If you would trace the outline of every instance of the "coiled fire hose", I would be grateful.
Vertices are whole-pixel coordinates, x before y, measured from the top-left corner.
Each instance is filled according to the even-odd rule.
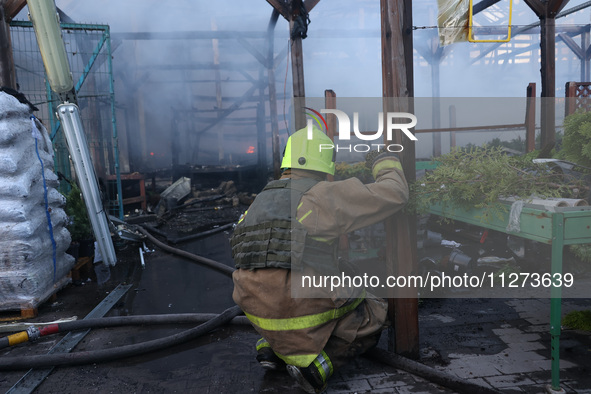
[[[0,358],[0,370],[16,370],[47,367],[86,364],[109,361],[121,358],[133,356],[167,348],[196,338],[229,322],[246,323],[246,318],[242,316],[237,316],[243,312],[237,305],[226,310],[221,314],[196,327],[168,337],[136,344],[101,350],[70,353]],[[426,379],[442,386],[450,388],[461,394],[498,394],[499,391],[470,382],[384,350],[376,348],[366,354],[369,358]],[[178,318],[177,323],[187,323],[201,319],[210,314],[180,314],[176,315],[123,316],[110,318],[90,319],[72,322],[58,323],[65,332],[65,323],[81,323],[80,329],[89,327],[81,327],[84,321],[100,320],[105,322],[97,322],[92,327],[109,327],[128,324],[140,324],[141,319],[151,319],[150,324],[165,324],[172,323]],[[161,242],[148,233],[145,229],[139,227],[139,231],[146,235],[151,242],[165,250],[209,267],[231,276],[234,269],[221,263],[171,247]],[[126,323],[115,323],[117,319],[129,321]],[[28,335],[20,332],[19,335]],[[49,328],[46,335],[49,335]]]
[[[54,334],[86,329],[90,329],[139,325],[156,325],[179,324],[198,324],[203,323],[218,316],[217,314],[205,313],[188,313],[184,314],[137,315],[129,316],[121,316],[97,318],[62,322],[39,326],[32,325],[25,330],[2,338],[0,338],[0,349],[27,342],[33,342],[42,337]],[[236,316],[229,322],[235,324],[246,325],[250,324],[248,320],[245,316]]]
[[[200,325],[191,329],[167,337],[135,344],[100,350],[69,353],[51,354],[30,356],[10,357],[4,357],[0,358],[0,370],[17,370],[35,368],[42,368],[55,366],[78,365],[109,361],[117,359],[139,355],[153,351],[165,349],[185,342],[196,338],[230,321],[242,312],[238,306],[233,306],[215,317]]]

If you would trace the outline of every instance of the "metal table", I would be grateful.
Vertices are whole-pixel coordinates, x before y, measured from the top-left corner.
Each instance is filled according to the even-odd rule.
[[[517,236],[551,245],[551,273],[553,279],[556,272],[562,275],[563,253],[564,245],[591,243],[591,206],[558,208],[553,206],[552,212],[541,206],[525,204],[520,215],[520,232],[507,232],[507,226],[509,222],[510,203],[506,203],[506,212],[499,215],[500,217],[493,216],[485,217],[483,209],[470,209],[448,208],[444,209],[440,206],[432,206],[430,212],[436,215]],[[550,325],[551,343],[551,372],[552,382],[551,386],[553,390],[560,390],[559,367],[559,343],[561,327],[561,313],[562,287],[552,286],[550,295],[551,299]]]

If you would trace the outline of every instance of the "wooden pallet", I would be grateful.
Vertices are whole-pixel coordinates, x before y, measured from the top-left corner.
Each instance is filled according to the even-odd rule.
[[[88,277],[89,271],[92,264],[93,256],[87,257],[81,257],[77,259],[74,266],[70,272],[70,276],[72,281],[76,281],[81,280],[82,276]]]
[[[36,317],[38,314],[38,308],[26,308],[19,311],[4,311],[0,312],[0,322],[6,322],[18,320],[22,320]]]
[[[65,276],[55,284],[55,286],[50,291],[46,292],[42,299],[33,304],[28,303],[19,309],[17,307],[12,310],[0,310],[0,322],[24,320],[37,317],[38,313],[38,307],[45,302],[55,302],[57,299],[57,293],[68,284],[72,280],[67,276]]]

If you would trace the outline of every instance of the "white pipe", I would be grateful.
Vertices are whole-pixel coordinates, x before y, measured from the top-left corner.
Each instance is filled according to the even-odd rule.
[[[111,237],[110,229],[108,225],[106,213],[104,212],[97,181],[89,151],[82,123],[80,119],[79,111],[77,105],[67,103],[57,106],[58,113],[66,139],[69,150],[91,223],[96,241],[102,255],[104,263],[108,266],[116,263],[116,257]]]
[[[55,4],[53,0],[27,0],[27,4],[29,9],[29,18],[32,22],[50,86],[57,94],[71,91],[74,86],[64,42],[57,12]]]
[[[584,206],[588,206],[589,205],[587,201],[583,199],[575,199],[566,198],[562,199],[559,199],[564,202],[570,207]],[[553,200],[555,199],[550,199]]]
[[[142,269],[145,269],[145,263],[143,254],[143,250],[140,246],[139,250],[140,258]]]
[[[567,202],[562,199],[537,199],[536,198],[529,200],[524,200],[529,204],[540,205],[546,207],[567,207],[569,206]]]

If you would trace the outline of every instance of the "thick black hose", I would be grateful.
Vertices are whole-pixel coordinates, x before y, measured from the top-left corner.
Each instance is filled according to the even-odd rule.
[[[451,389],[461,394],[499,394],[500,391],[473,383],[434,369],[420,363],[401,356],[397,354],[379,348],[375,348],[368,351],[365,355],[370,358],[380,362],[394,367],[398,369],[403,370],[412,374],[426,379],[434,383]]]
[[[171,239],[167,238],[168,241],[174,244],[176,244],[205,237],[206,237],[233,227],[234,223],[228,223],[221,226],[202,232],[181,237]]]
[[[130,325],[155,325],[178,324],[193,324],[204,323],[218,316],[217,314],[209,313],[186,313],[182,314],[139,315],[123,316],[105,317],[63,322],[58,324],[60,331],[64,332],[68,331],[92,328],[102,328],[123,326]],[[237,316],[228,323],[237,324],[250,324],[248,319],[244,316]]]
[[[184,251],[170,246],[163,243],[154,237],[146,230],[141,226],[137,229],[144,235],[153,243],[160,248],[172,253],[196,262],[223,273],[229,276],[231,276],[235,269],[233,268],[213,260]]]
[[[144,228],[151,232],[149,233],[155,234],[164,238],[167,238],[167,234],[164,232],[152,226],[147,224],[143,224],[142,227],[143,228]]]
[[[77,365],[104,362],[127,357],[135,356],[154,351],[168,348],[196,338],[230,321],[242,312],[238,306],[233,306],[214,318],[194,328],[163,338],[144,342],[136,344],[101,350],[91,351],[84,351],[71,353],[51,354],[30,356],[10,357],[4,357],[0,358],[0,370],[21,370],[35,368],[43,368],[57,366]]]
[[[62,322],[37,326],[42,337],[53,334],[62,333],[78,330],[139,325],[156,325],[179,324],[198,324],[203,323],[217,316],[217,314],[209,313],[187,313],[183,314],[169,314],[147,315],[116,316],[110,317],[96,318]],[[244,316],[236,316],[229,324],[246,325],[250,324],[248,319]],[[7,348],[11,345],[8,337],[4,337],[0,339],[0,349]],[[23,331],[21,329],[14,331]]]
[[[0,370],[18,370],[58,366],[77,365],[104,362],[138,355],[167,348],[196,338],[235,319],[242,311],[238,306],[234,306],[196,327],[168,337],[136,344],[103,350],[6,358],[0,358]],[[460,379],[417,362],[379,348],[375,348],[366,353],[367,357],[424,378],[432,382],[454,390],[461,394],[499,394],[499,391]],[[138,324],[154,324],[191,323],[204,318],[203,314],[174,314],[165,315],[124,316],[84,320],[60,323],[60,331],[68,331],[89,328],[96,328]],[[139,231],[157,246],[170,252],[197,262],[231,276],[234,269],[218,262],[171,247],[159,241],[148,233],[144,228],[139,227]],[[247,318],[241,317],[235,320],[243,324],[247,323]]]

